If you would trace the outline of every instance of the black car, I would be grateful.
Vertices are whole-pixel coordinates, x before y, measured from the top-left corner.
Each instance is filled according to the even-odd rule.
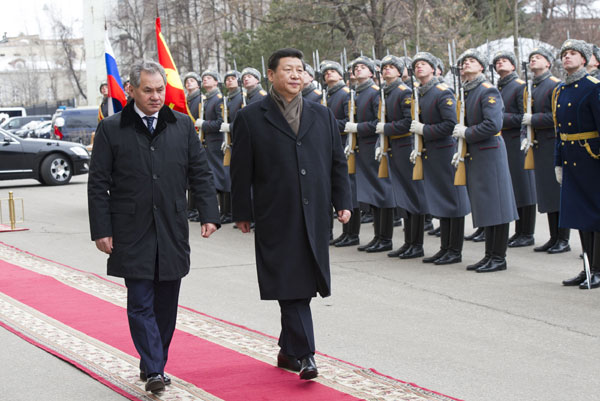
[[[47,185],[63,185],[68,183],[74,175],[85,174],[89,172],[90,155],[83,145],[70,142],[46,139],[24,139],[11,134],[4,130],[0,129],[0,180],[33,178]]]

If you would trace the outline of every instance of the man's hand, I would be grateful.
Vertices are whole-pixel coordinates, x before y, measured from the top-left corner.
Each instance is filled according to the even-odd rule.
[[[409,131],[418,135],[423,135],[423,132],[424,124],[419,122],[415,120],[414,119],[411,123],[411,125]]]
[[[220,132],[224,132],[226,133],[230,132],[230,124],[225,122],[223,122],[220,127]]]
[[[209,238],[211,234],[215,232],[217,229],[216,225],[212,223],[206,223],[201,226],[201,233],[202,237],[207,238]]]
[[[347,159],[349,157],[351,153],[353,153],[350,145],[346,145],[344,149],[344,153]]]
[[[95,240],[96,246],[99,250],[107,254],[111,254],[112,253],[113,245],[113,238],[111,237],[106,237]]]
[[[520,151],[528,152],[529,148],[533,147],[531,142],[528,138],[524,138],[521,143]]]
[[[379,122],[376,126],[376,133],[379,134],[384,134],[384,131],[385,123]]]
[[[410,154],[409,159],[412,164],[416,164],[417,157],[419,156],[419,152],[417,150],[413,149]]]
[[[241,221],[239,222],[235,222],[235,223],[238,228],[243,233],[249,233],[251,230],[251,222],[249,221]]]
[[[454,138],[458,139],[462,138],[464,140],[467,127],[463,125],[460,124],[456,124],[458,125],[455,125],[452,135]]]
[[[451,163],[455,168],[459,168],[458,167],[460,160],[460,153],[456,152],[453,156],[451,162]]]
[[[555,175],[556,179],[560,186],[561,184],[562,186],[563,172],[563,168],[559,166],[556,166],[555,169]]]
[[[347,122],[345,126],[345,132],[352,133],[356,133],[358,132],[357,128],[358,124],[356,123]]]
[[[195,123],[195,127],[198,128],[202,128],[202,127],[204,120],[199,118],[198,118]]]
[[[377,146],[375,149],[375,160],[378,162],[380,162],[382,158],[383,154],[381,146]]]
[[[343,224],[347,224],[350,219],[351,215],[351,211],[347,210],[339,210],[340,211],[337,211],[338,218],[337,216],[338,221],[342,223]]]
[[[530,113],[526,113],[522,115],[524,116],[523,117],[521,123],[523,125],[531,125],[532,119],[532,114]]]

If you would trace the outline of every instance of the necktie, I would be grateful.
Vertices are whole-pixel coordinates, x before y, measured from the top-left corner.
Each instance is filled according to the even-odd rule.
[[[146,116],[142,118],[146,121],[147,127],[150,133],[153,134],[154,130],[153,122],[154,122],[155,117],[150,116]]]

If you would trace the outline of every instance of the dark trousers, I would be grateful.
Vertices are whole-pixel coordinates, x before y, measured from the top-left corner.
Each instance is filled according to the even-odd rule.
[[[590,268],[591,272],[596,273],[600,273],[600,232],[586,232],[579,230],[580,238],[583,250],[587,255]]]
[[[508,244],[509,223],[492,226],[484,227],[485,233],[485,252],[486,256],[495,256],[505,258]]]
[[[441,247],[444,250],[451,250],[460,253],[462,252],[464,240],[464,225],[465,217],[458,217],[456,218],[440,218]]]
[[[127,288],[127,311],[130,330],[133,342],[140,356],[140,369],[149,375],[158,373],[163,374],[168,357],[168,351],[173,335],[176,323],[178,300],[181,280],[167,281],[132,279],[125,279],[125,284]]]
[[[306,299],[284,300],[278,300],[280,306],[281,314],[281,331],[278,343],[283,353],[300,359],[315,353],[315,346],[312,316],[310,306],[311,298]]]
[[[515,234],[520,235],[532,235],[534,234],[536,218],[536,204],[521,207],[517,209],[519,218],[515,223]]]
[[[421,214],[414,214],[406,212],[407,216],[404,220],[404,243],[415,246],[423,245],[424,241],[424,230],[425,216],[427,215]]]

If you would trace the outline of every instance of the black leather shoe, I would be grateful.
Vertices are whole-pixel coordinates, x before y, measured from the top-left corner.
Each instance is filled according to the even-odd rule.
[[[370,242],[364,245],[359,246],[357,249],[359,251],[364,251],[368,248],[372,246],[377,242],[379,241],[379,237],[375,236]]]
[[[585,271],[582,270],[578,275],[572,278],[562,281],[563,286],[577,286],[586,281],[586,275]]]
[[[310,380],[316,378],[318,375],[318,371],[313,354],[305,357],[301,359],[300,379],[305,380]]]
[[[534,245],[534,239],[533,235],[521,234],[523,235],[518,236],[516,239],[511,242],[508,243],[508,247],[514,248],[518,247],[522,247]]]
[[[187,211],[187,215],[188,219],[189,219],[193,218],[198,217],[199,213],[198,210],[194,209],[191,209]]]
[[[549,250],[556,242],[556,240],[552,238],[550,238],[547,242],[540,246],[533,248],[534,252],[544,252]]]
[[[507,269],[507,265],[505,257],[492,256],[488,262],[484,265],[475,270],[478,273],[485,273],[499,271]]]
[[[446,254],[447,250],[445,249],[440,249],[437,253],[429,257],[426,257],[422,259],[422,262],[425,263],[433,263],[438,259],[442,257]]]
[[[335,247],[344,247],[358,245],[359,243],[359,236],[356,234],[347,234],[346,238],[343,240],[335,244]]]
[[[433,222],[429,221],[425,221],[424,226],[424,231],[426,232],[428,232],[435,229],[434,228]]]
[[[153,393],[157,393],[163,391],[165,388],[165,383],[161,374],[155,374],[148,377],[147,376],[147,381],[145,386],[145,390]]]
[[[393,258],[398,257],[407,250],[410,246],[410,244],[406,243],[405,243],[398,249],[388,253],[387,256]]]
[[[560,239],[556,241],[556,243],[546,251],[550,254],[556,254],[570,251],[571,249],[568,241],[566,240]]]
[[[476,236],[471,240],[474,242],[484,242],[485,240],[485,231],[482,231],[481,233]]]
[[[393,220],[393,226],[396,227],[402,226],[402,218],[398,218]]]
[[[469,235],[464,237],[464,239],[469,241],[472,240],[482,232],[483,232],[483,229],[479,229],[479,227],[476,231]]]
[[[344,232],[341,235],[336,238],[329,241],[329,245],[334,245],[343,240],[346,238],[348,234]]]
[[[400,259],[410,259],[422,257],[424,256],[424,252],[423,247],[422,245],[411,245],[406,251],[399,256]]]
[[[590,279],[590,285],[591,289],[597,288],[600,287],[600,273],[592,273]],[[579,288],[582,289],[588,289],[588,280],[586,279],[585,281],[580,284],[579,283]]]
[[[444,265],[458,263],[462,262],[462,257],[461,253],[453,250],[448,250],[448,252],[441,257],[432,263],[436,265]]]
[[[171,379],[168,375],[164,374],[163,375],[163,380],[166,386],[171,384]],[[140,370],[140,372],[139,376],[141,381],[145,382],[147,381],[147,377],[145,372]]]
[[[196,216],[192,217],[191,216],[188,220],[191,222],[201,222],[200,216],[198,213]]]
[[[222,215],[220,218],[220,223],[223,224],[229,224],[233,222],[232,219],[231,215],[227,214],[228,215]]]
[[[301,371],[301,364],[299,360],[292,356],[287,355],[280,350],[277,357],[277,367],[286,369],[297,372]]]
[[[435,228],[432,228],[434,229],[427,231],[427,234],[433,236],[435,235],[436,236],[441,233],[441,228],[439,227]]]
[[[522,234],[516,233],[514,234],[510,237],[508,239],[508,243],[515,241],[517,238],[521,236],[521,235]]]
[[[360,223],[363,224],[372,223],[374,219],[373,214],[371,213],[365,213],[361,215]]]
[[[387,251],[392,250],[393,246],[392,240],[390,239],[381,239],[378,241],[372,246],[365,249],[365,252],[370,253],[374,253]]]
[[[466,270],[471,271],[476,270],[482,266],[484,266],[489,260],[490,258],[491,257],[486,255],[486,256],[475,264],[469,265],[466,268]]]

